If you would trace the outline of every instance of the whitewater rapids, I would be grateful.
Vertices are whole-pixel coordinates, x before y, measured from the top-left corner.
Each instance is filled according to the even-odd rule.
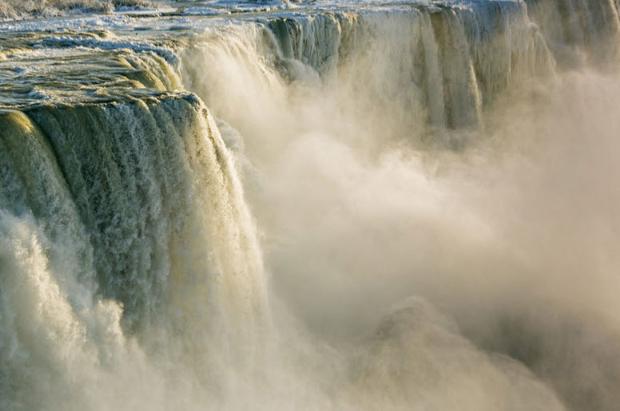
[[[620,401],[620,321],[617,301],[620,231],[620,192],[617,188],[620,118],[619,3],[614,0],[497,0],[290,2],[0,1],[0,134],[0,410],[280,410],[616,410]]]

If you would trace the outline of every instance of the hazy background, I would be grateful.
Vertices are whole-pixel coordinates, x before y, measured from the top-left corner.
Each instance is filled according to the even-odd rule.
[[[214,40],[185,62],[190,71],[196,57],[212,64],[203,71],[184,76],[226,125],[221,126],[225,137],[237,149],[248,196],[259,226],[282,333],[302,333],[291,346],[332,347],[297,371],[312,387],[328,378],[328,398],[342,408],[341,392],[351,392],[343,404],[371,409],[614,409],[619,402],[620,364],[617,291],[620,192],[615,181],[620,171],[616,156],[619,149],[620,81],[614,70],[604,72],[587,64],[537,77],[527,76],[507,89],[484,111],[482,128],[444,131],[423,125],[424,111],[411,111],[416,101],[403,103],[397,83],[399,69],[413,63],[398,55],[404,37],[396,24],[368,48],[382,54],[380,59],[370,51],[352,67],[340,68],[345,74],[322,82],[303,72],[289,85],[266,65],[256,64],[260,51],[250,39],[254,34],[231,28],[232,46],[218,47]],[[395,93],[386,101],[374,98],[379,91]],[[317,361],[320,372],[310,366]]]

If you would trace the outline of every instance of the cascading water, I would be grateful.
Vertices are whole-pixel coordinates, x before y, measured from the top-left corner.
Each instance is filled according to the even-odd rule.
[[[9,111],[2,114],[3,279],[2,300],[2,361],[10,366],[4,369],[0,384],[3,409],[82,409],[96,406],[62,391],[84,378],[82,366],[107,368],[111,363],[126,361],[129,334],[158,352],[169,338],[183,336],[184,346],[182,353],[167,353],[208,377],[239,361],[241,367],[256,355],[262,329],[268,321],[261,255],[232,159],[223,143],[213,119],[201,102],[189,94],[126,102],[87,104],[56,108],[38,107],[23,112]],[[30,396],[21,390],[31,385],[36,393]],[[152,338],[159,333],[164,342]]]
[[[617,50],[620,21],[615,0],[450,0],[441,1],[276,3],[185,2],[176,8],[132,14],[61,17],[40,29],[38,19],[0,23],[0,410],[216,409],[451,410],[613,410],[619,401],[620,367],[615,346],[620,339],[614,292],[620,197],[604,180],[620,174],[612,156],[617,150]],[[61,1],[23,6],[0,2],[0,13],[24,17],[26,13],[60,13],[74,9]],[[86,12],[112,9],[116,2],[83,1]]]
[[[221,117],[241,128],[241,134],[246,135],[248,129],[259,127],[277,127],[266,134],[286,134],[287,127],[315,129],[314,119],[309,119],[310,124],[301,124],[295,109],[305,110],[309,93],[298,93],[298,85],[321,86],[321,92],[310,97],[324,99],[321,104],[367,123],[360,127],[385,135],[385,141],[404,134],[426,134],[424,124],[443,130],[481,126],[483,109],[512,84],[552,75],[555,71],[555,61],[539,29],[530,21],[524,3],[500,2],[487,7],[460,9],[413,8],[380,10],[361,13],[345,12],[270,19],[266,23],[211,30],[186,51],[187,70],[184,76],[188,88],[197,91]],[[218,61],[204,70],[192,70],[202,61]],[[294,105],[293,110],[282,110],[287,105]],[[290,125],[281,118],[290,116]],[[245,125],[248,114],[254,117]]]

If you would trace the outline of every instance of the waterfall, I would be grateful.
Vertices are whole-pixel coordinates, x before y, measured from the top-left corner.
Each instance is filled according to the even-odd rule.
[[[315,127],[310,118],[306,123],[290,112],[305,107],[318,96],[302,90],[319,90],[317,94],[330,96],[320,104],[367,121],[361,129],[372,129],[385,136],[385,141],[396,140],[406,132],[410,139],[442,140],[437,136],[451,130],[476,129],[484,126],[484,113],[499,96],[532,81],[543,81],[554,76],[557,70],[555,57],[539,27],[531,21],[525,2],[493,2],[488,5],[475,3],[470,7],[418,7],[357,11],[334,11],[270,18],[240,25],[208,28],[204,34],[195,37],[182,52],[182,77],[187,87],[200,95],[219,117],[236,126],[241,135],[252,134],[258,127],[273,140],[289,131]]]
[[[558,57],[563,63],[568,65],[581,64],[585,61],[603,62],[609,60],[610,55],[617,55],[617,43],[620,27],[617,5],[613,0],[604,0],[596,2],[583,0],[560,0],[556,1],[526,0],[527,5],[533,20],[541,27],[550,46]]]
[[[218,43],[216,29],[195,42],[195,48],[204,50],[202,58],[191,51],[190,63],[201,58],[218,62],[201,74],[202,80],[193,78],[194,73],[184,75],[190,87],[204,96],[209,92],[214,93],[218,83],[234,84],[232,79],[222,80],[229,74],[219,73],[210,77],[209,70],[218,70],[220,60],[236,60],[239,70],[258,70],[251,82],[267,84],[265,89],[274,90],[273,81],[294,82],[316,82],[318,77],[335,94],[357,94],[360,105],[372,101],[376,110],[386,112],[415,128],[421,123],[452,129],[483,125],[483,111],[504,92],[532,79],[542,80],[587,55],[589,60],[601,61],[615,52],[619,21],[617,9],[612,1],[532,1],[525,2],[473,2],[462,7],[441,5],[359,11],[331,11],[265,19],[254,26],[237,28]],[[223,102],[205,97],[224,118],[235,118],[230,108],[218,108]],[[208,92],[202,84],[209,82]]]
[[[583,278],[607,271],[618,259],[608,245],[616,240],[615,192],[600,182],[603,172],[614,177],[613,116],[601,111],[591,93],[613,106],[614,83],[598,78],[617,73],[620,21],[618,0],[492,0],[289,2],[261,6],[232,2],[196,2],[145,14],[82,15],[30,21],[27,13],[70,13],[75,5],[93,5],[91,11],[111,11],[118,1],[36,2],[27,7],[0,0],[0,15],[25,17],[24,22],[0,22],[0,410],[330,409],[334,410],[411,409],[519,410],[614,409],[617,350],[598,347],[601,341],[619,341],[607,316],[598,331],[588,310],[606,312],[583,298],[583,312],[554,296],[555,289],[569,289],[555,271],[583,270]],[[601,153],[572,134],[601,135]],[[588,107],[570,111],[582,98],[595,115],[584,125],[578,122]],[[572,243],[574,231],[594,244]],[[579,159],[600,159],[589,170]]]
[[[0,353],[4,366],[0,374],[0,393],[7,409],[13,408],[26,398],[21,390],[31,384],[36,392],[24,406],[38,409],[37,401],[52,401],[63,409],[80,409],[80,403],[70,405],[74,397],[61,395],[83,371],[79,367],[105,367],[118,360],[113,343],[128,351],[124,341],[130,338],[147,339],[157,330],[194,348],[183,353],[205,374],[204,364],[228,366],[235,361],[249,362],[256,351],[247,341],[259,344],[262,329],[267,321],[265,278],[255,232],[232,159],[208,110],[192,94],[129,102],[34,108],[24,112],[7,111],[1,114],[2,226],[2,265]],[[234,358],[223,357],[223,346]],[[54,395],[37,391],[51,389]]]

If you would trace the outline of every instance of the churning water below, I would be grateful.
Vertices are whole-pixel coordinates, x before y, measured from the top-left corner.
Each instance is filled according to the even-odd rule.
[[[620,95],[617,54],[620,21],[615,0],[462,1],[270,3],[200,2],[134,14],[94,15],[115,5],[91,2],[86,14],[48,19],[28,17],[23,13],[67,13],[66,3],[0,6],[25,19],[0,23],[0,410],[202,410],[206,409],[439,410],[616,410],[620,401],[620,320],[617,301],[620,231],[619,151]]]

